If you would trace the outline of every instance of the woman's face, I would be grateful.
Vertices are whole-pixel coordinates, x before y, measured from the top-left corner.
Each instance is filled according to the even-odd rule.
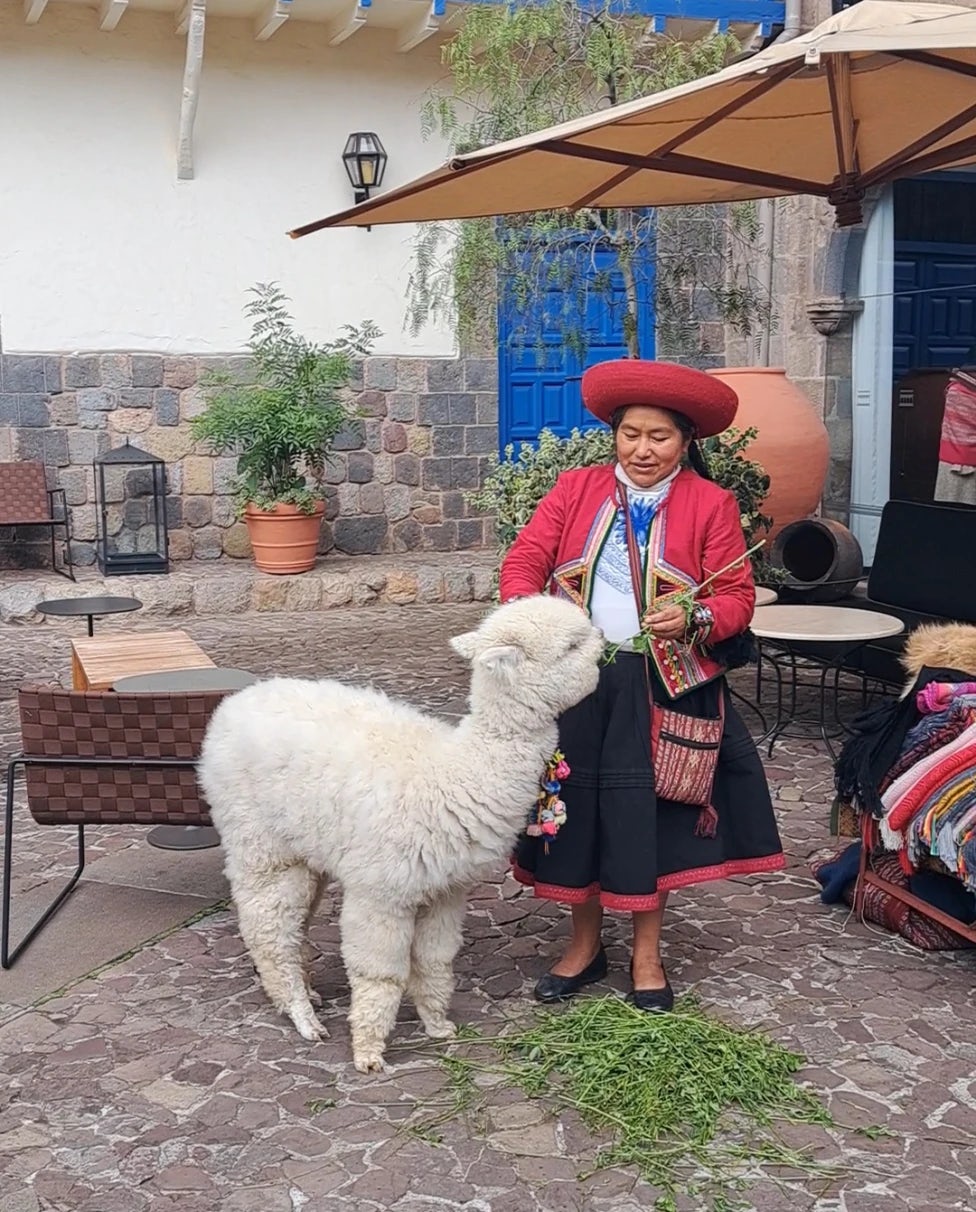
[[[690,440],[684,437],[671,416],[664,410],[647,406],[630,406],[625,412],[615,436],[615,444],[617,459],[623,470],[634,484],[642,488],[650,488],[671,474],[680,462],[688,448]]]

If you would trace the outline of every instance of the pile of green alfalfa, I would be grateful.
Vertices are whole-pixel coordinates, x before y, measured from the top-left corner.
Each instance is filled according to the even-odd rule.
[[[837,1125],[816,1095],[793,1080],[806,1060],[757,1031],[734,1028],[705,1013],[692,998],[681,999],[671,1014],[644,1014],[615,996],[582,1000],[561,1012],[541,1012],[528,1029],[515,1027],[493,1038],[469,1030],[440,1057],[450,1079],[449,1093],[439,1112],[411,1125],[414,1132],[427,1140],[438,1140],[437,1129],[454,1116],[484,1110],[492,1088],[502,1084],[519,1088],[530,1098],[543,1100],[555,1114],[572,1109],[604,1140],[591,1170],[630,1165],[660,1193],[655,1207],[661,1212],[676,1208],[679,1195],[689,1195],[696,1209],[724,1212],[751,1204],[738,1202],[738,1194],[759,1178],[824,1187],[840,1173],[785,1141],[779,1132],[787,1124]]]

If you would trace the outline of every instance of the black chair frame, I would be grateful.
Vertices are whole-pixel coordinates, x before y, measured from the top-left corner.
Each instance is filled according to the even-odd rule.
[[[12,540],[16,541],[18,527],[45,527],[49,529],[50,535],[52,567],[54,571],[72,581],[76,580],[71,549],[71,535],[70,512],[67,506],[64,488],[47,488],[51,518],[18,522],[0,522],[0,529],[8,529],[12,531]],[[62,566],[59,566],[57,558],[57,542],[56,527],[64,527]],[[55,501],[57,497],[62,517],[55,517]]]
[[[84,870],[86,861],[84,823],[77,824],[77,865],[67,883],[14,948],[10,948],[10,927],[12,896],[12,854],[15,784],[18,768],[61,766],[98,768],[111,767],[127,769],[196,769],[196,758],[148,758],[60,755],[29,755],[21,753],[13,756],[7,766],[4,819],[3,886],[0,901],[0,969],[8,970],[62,906],[77,884]],[[156,820],[149,822],[131,822],[151,827],[163,822]],[[107,822],[88,822],[100,825]]]

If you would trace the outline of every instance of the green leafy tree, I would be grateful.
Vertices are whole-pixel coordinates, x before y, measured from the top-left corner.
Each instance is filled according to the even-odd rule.
[[[285,295],[275,283],[254,286],[244,313],[252,320],[252,333],[247,345],[251,356],[248,376],[236,376],[228,372],[210,372],[202,381],[207,407],[191,422],[194,438],[206,442],[215,453],[238,453],[235,499],[240,512],[251,502],[263,510],[289,503],[310,514],[324,494],[323,478],[332,443],[340,429],[352,418],[341,392],[348,385],[354,359],[366,356],[381,331],[369,320],[356,327],[345,324],[341,338],[329,343],[315,344],[296,332]]]
[[[771,321],[769,302],[751,273],[748,253],[759,232],[754,206],[672,208],[656,211],[582,209],[572,215],[562,212],[425,224],[418,233],[408,299],[408,324],[415,333],[431,318],[453,324],[463,349],[485,348],[495,343],[497,286],[501,282],[529,327],[537,329],[541,311],[549,328],[558,327],[565,342],[583,352],[587,299],[594,291],[608,298],[615,279],[623,282],[625,301],[621,323],[631,356],[640,356],[638,314],[650,287],[648,266],[653,265],[658,343],[671,356],[693,356],[700,352],[700,320],[709,316],[745,336]],[[733,35],[718,35],[691,44],[649,35],[646,20],[626,15],[619,5],[581,6],[573,0],[547,0],[541,4],[480,6],[467,11],[458,33],[443,49],[448,81],[429,95],[423,107],[424,133],[443,136],[453,153],[463,153],[705,76],[721,68],[742,49]],[[611,267],[596,271],[597,258]],[[555,298],[561,314],[549,313]]]

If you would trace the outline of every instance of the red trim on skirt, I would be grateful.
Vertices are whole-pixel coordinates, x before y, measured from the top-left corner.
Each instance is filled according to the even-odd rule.
[[[660,894],[681,888],[736,876],[774,872],[783,869],[786,865],[784,853],[751,859],[733,860],[707,867],[690,869],[662,876],[657,881],[657,893],[642,895],[624,895],[603,891],[596,881],[583,888],[573,888],[538,882],[531,873],[513,862],[512,873],[516,880],[533,888],[537,897],[569,904],[581,904],[597,896],[604,908],[632,912],[651,911],[660,907]]]

